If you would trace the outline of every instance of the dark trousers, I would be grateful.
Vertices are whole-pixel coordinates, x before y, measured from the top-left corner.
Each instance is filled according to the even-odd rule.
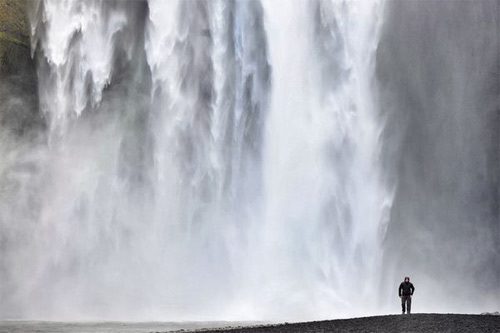
[[[404,315],[406,308],[409,315],[411,312],[411,296],[409,295],[407,296],[401,296],[402,312]]]

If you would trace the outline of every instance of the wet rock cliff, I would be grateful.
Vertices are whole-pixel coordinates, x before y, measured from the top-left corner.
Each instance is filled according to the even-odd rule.
[[[27,1],[17,0],[0,0],[0,124],[2,131],[18,135],[23,134],[41,124],[41,118],[37,115],[38,109],[37,84],[35,62],[31,56]]]

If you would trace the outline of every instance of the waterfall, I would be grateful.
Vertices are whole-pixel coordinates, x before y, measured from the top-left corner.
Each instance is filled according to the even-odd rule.
[[[47,126],[41,132],[39,142],[0,147],[6,158],[0,166],[0,182],[6,198],[0,206],[0,270],[4,284],[0,287],[1,317],[56,319],[168,320],[297,320],[367,315],[391,310],[392,284],[385,273],[397,271],[388,256],[386,242],[400,236],[389,229],[400,224],[394,216],[401,152],[392,146],[404,139],[387,131],[389,125],[402,131],[404,120],[395,120],[395,99],[387,95],[389,71],[384,62],[398,53],[383,54],[387,7],[385,1],[301,0],[200,0],[196,1],[40,0],[31,3],[32,53],[37,62],[40,109]]]
[[[273,82],[270,112],[266,125],[266,152],[264,160],[265,194],[265,237],[269,245],[268,252],[275,253],[277,257],[269,256],[271,275],[279,276],[280,284],[270,285],[269,292],[289,294],[290,308],[298,307],[296,316],[304,313],[303,304],[310,304],[311,315],[327,316],[334,308],[338,315],[356,311],[357,304],[351,300],[354,294],[364,298],[373,293],[380,272],[381,246],[391,201],[391,190],[381,179],[380,136],[382,124],[378,118],[374,72],[376,47],[381,18],[382,4],[377,2],[307,2],[269,1],[265,7],[266,12],[274,14],[266,16],[271,63],[273,67]]]

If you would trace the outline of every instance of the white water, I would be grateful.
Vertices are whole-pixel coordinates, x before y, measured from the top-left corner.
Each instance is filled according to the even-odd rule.
[[[259,1],[148,1],[149,17],[141,24],[139,2],[45,0],[39,3],[33,24],[34,44],[39,46],[42,60],[39,70],[41,108],[49,122],[47,145],[36,149],[35,171],[24,192],[15,197],[24,202],[37,201],[28,211],[9,212],[9,219],[27,221],[15,234],[22,242],[11,245],[6,255],[12,269],[9,276],[15,292],[10,301],[22,317],[52,319],[203,320],[224,319],[316,319],[375,313],[380,305],[376,293],[381,274],[382,243],[392,201],[393,189],[383,178],[380,134],[384,123],[380,120],[374,75],[375,54],[382,17],[382,2],[320,1]]]
[[[295,317],[327,317],[334,313],[338,315],[352,315],[360,310],[359,299],[367,299],[376,292],[381,265],[382,243],[391,201],[391,191],[381,180],[380,142],[381,124],[378,118],[374,74],[374,60],[383,4],[376,2],[354,2],[322,1],[317,4],[310,2],[268,1],[265,5],[267,28],[271,62],[273,66],[273,85],[270,114],[266,124],[266,151],[264,161],[265,190],[266,252],[274,254],[268,257],[268,268],[278,282],[267,290],[276,297],[286,294],[284,314],[291,311]],[[376,311],[378,304],[371,302],[363,307],[363,313]],[[336,75],[324,72],[329,65],[338,68]],[[322,43],[326,52],[319,50],[318,43]],[[321,29],[326,32],[323,36],[317,31]]]
[[[51,131],[57,134],[65,128],[68,118],[80,115],[87,106],[95,107],[101,102],[103,89],[110,83],[111,78],[113,49],[112,38],[119,31],[123,29],[127,19],[124,12],[118,8],[112,12],[102,13],[101,1],[46,1],[33,4],[40,7],[43,2],[43,18],[38,18],[46,23],[46,35],[40,45],[47,61],[53,70],[52,77],[45,78],[40,85],[41,110],[49,115]],[[33,22],[35,27],[38,22]],[[79,36],[77,41],[75,35]]]

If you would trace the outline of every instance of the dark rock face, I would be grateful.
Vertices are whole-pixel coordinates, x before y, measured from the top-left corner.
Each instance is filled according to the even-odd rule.
[[[37,81],[35,63],[31,57],[29,27],[27,15],[27,5],[25,1],[13,0],[0,0],[0,126],[14,134],[22,134],[36,126],[41,124],[41,119],[38,115]]]

